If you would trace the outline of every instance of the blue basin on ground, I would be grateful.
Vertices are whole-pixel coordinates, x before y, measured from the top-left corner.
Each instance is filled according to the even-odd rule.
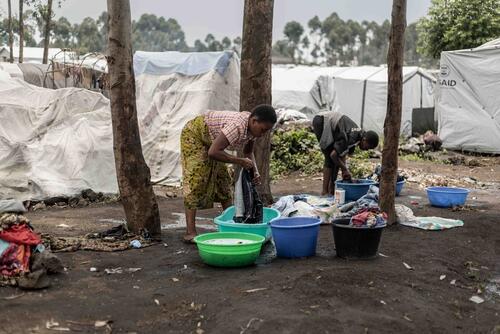
[[[445,207],[462,206],[465,204],[469,192],[470,192],[467,188],[443,187],[430,187],[426,189],[426,190],[429,201],[432,206],[440,207],[447,208]]]

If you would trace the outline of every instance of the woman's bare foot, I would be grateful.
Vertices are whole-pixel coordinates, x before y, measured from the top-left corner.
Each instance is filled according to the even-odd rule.
[[[192,234],[187,234],[183,236],[183,242],[189,244],[195,244],[194,239],[197,235],[196,233]]]

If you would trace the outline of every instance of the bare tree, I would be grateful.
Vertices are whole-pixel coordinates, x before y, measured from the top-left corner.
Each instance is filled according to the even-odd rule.
[[[387,112],[384,124],[384,144],[382,156],[382,167],[380,187],[380,208],[388,214],[388,223],[392,224],[396,222],[395,201],[395,185],[397,180],[398,158],[398,147],[401,123],[402,103],[402,91],[403,87],[402,76],[402,71],[404,51],[404,38],[406,23],[406,0],[393,0],[392,15],[392,21],[389,40],[389,47],[387,59],[388,67],[388,89]]]
[[[116,172],[122,202],[125,212],[128,226],[133,232],[138,233],[145,229],[157,238],[161,235],[159,211],[155,196],[150,179],[150,171],[143,157],[137,117],[131,36],[131,17],[129,0],[107,0],[109,32],[108,37],[108,61],[110,81],[110,97]]]
[[[24,0],[19,0],[19,49],[18,62],[21,63],[23,62],[23,54],[24,34],[24,30],[23,11],[23,4]]]
[[[48,1],[45,13],[46,15],[45,19],[44,40],[44,48],[42,64],[47,64],[48,62],[48,52],[50,40],[50,34],[51,26],[50,26],[52,18],[52,0],[48,0]]]
[[[248,111],[260,104],[272,104],[271,85],[271,58],[272,42],[273,8],[274,0],[245,0],[242,44],[241,67],[240,110]],[[261,175],[262,183],[259,189],[262,199],[266,203],[271,203],[273,199],[271,194],[269,169],[270,153],[270,141],[271,135],[269,133],[256,141],[255,150],[255,155],[258,169]]]
[[[14,62],[13,45],[13,38],[12,19],[12,11],[11,0],[8,0],[8,36],[9,34],[8,40],[10,53],[9,56],[9,62],[12,63]]]

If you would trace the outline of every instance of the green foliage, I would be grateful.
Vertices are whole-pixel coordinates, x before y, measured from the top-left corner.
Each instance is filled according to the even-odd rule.
[[[176,20],[171,18],[167,19],[161,16],[159,17],[153,14],[142,14],[138,21],[132,21],[132,41],[134,50],[161,51],[172,51],[170,50],[184,51],[187,49],[187,45],[185,41],[185,35],[180,25]]]
[[[350,171],[353,178],[364,178],[369,176],[373,173],[374,169],[374,163],[370,162],[371,155],[371,151],[364,151],[356,147],[354,154],[348,158],[348,167]]]
[[[307,37],[302,38],[304,32],[304,28],[299,22],[295,21],[289,21],[285,26],[283,32],[286,38],[281,40],[277,41],[273,47],[275,53],[283,56],[291,58],[295,63],[301,63],[302,51],[300,45],[307,47],[310,43]]]
[[[307,129],[295,129],[285,130],[279,129],[272,135],[271,150],[271,160],[270,164],[271,176],[275,177],[288,174],[295,171],[299,171],[303,174],[308,175],[316,173],[322,170],[324,159],[315,136],[312,132]]]
[[[376,22],[347,20],[341,19],[335,11],[322,21],[318,16],[311,18],[307,24],[308,32],[304,37],[304,30],[298,22],[292,21],[287,23],[283,33],[286,38],[276,42],[273,48],[274,54],[291,58],[296,62],[304,62],[304,53],[308,52],[314,63],[332,65],[349,66],[354,64],[363,65],[378,65],[387,63],[387,54],[389,41],[390,21],[386,20],[380,24]],[[412,23],[408,27],[405,39],[405,65],[425,65],[430,66],[437,65],[431,59],[418,53],[417,48],[418,32],[416,28],[416,23]]]
[[[418,46],[418,50],[422,53],[434,58],[439,58],[442,51],[472,48],[480,45],[500,36],[500,1],[496,0],[432,0],[431,6],[427,17],[421,19],[418,24],[418,31],[419,35]]]

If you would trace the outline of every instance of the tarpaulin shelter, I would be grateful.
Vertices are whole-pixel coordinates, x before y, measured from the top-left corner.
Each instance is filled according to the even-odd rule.
[[[349,68],[332,67],[281,65],[273,65],[272,70],[272,103],[275,108],[280,109],[286,109],[299,111],[311,118],[318,113],[331,110],[334,102],[334,76],[348,69]]]
[[[239,111],[239,87],[240,83],[239,66],[239,58],[233,51],[194,53],[168,52],[138,52],[134,53],[134,69],[136,77],[136,95],[144,157],[150,168],[152,181],[167,185],[180,183],[181,177],[180,144],[180,137],[183,126],[190,120],[208,110],[228,110]]]
[[[362,128],[375,131],[379,134],[383,133],[383,128],[387,107],[387,98],[388,76],[386,67],[361,66],[359,67],[350,67],[334,76],[334,86],[335,96],[333,109],[347,115],[357,123]],[[426,108],[434,108],[434,92],[435,80],[429,72],[417,67],[403,67],[403,97],[401,131],[403,135],[412,135],[412,114]]]
[[[440,61],[439,88],[436,97],[436,104],[439,128],[438,133],[443,142],[443,146],[449,149],[500,154],[500,38],[475,48],[463,50],[442,52]]]
[[[48,89],[32,85],[0,69],[0,199],[12,198],[22,200],[74,195],[89,187],[97,192],[116,193],[117,189],[112,139],[111,118],[109,100],[99,93],[79,88]],[[181,176],[179,139],[181,131],[186,122],[209,109],[238,111],[239,107],[239,60],[236,54],[231,52],[195,53],[163,52],[159,53],[137,52],[134,57],[138,117],[144,156],[150,168],[153,182],[164,184],[179,184]]]

